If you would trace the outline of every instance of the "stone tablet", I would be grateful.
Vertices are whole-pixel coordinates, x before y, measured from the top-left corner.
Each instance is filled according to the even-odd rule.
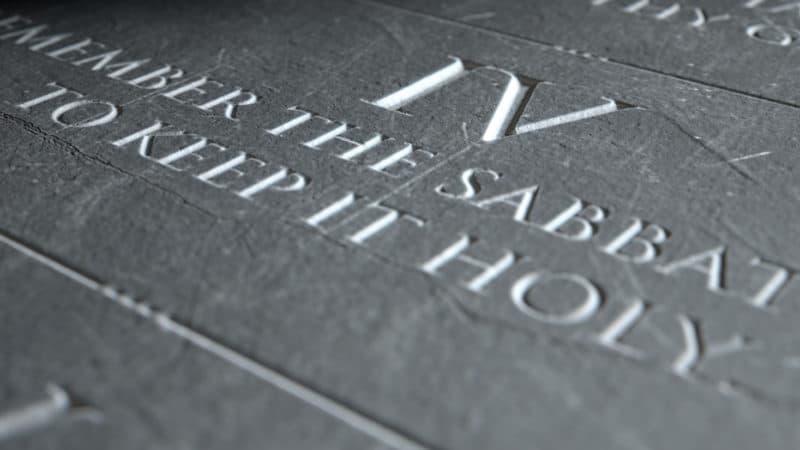
[[[0,363],[0,448],[7,449],[583,449],[790,449],[800,447],[800,280],[800,160],[797,2],[777,0],[690,3],[654,0],[487,1],[81,2],[5,6],[0,13]]]

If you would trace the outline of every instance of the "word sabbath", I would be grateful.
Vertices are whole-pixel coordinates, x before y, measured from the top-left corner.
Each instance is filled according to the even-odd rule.
[[[324,190],[325,195],[310,202],[314,210],[295,217],[296,222],[435,278],[452,281],[477,297],[506,295],[516,315],[548,327],[594,327],[579,334],[593,343],[632,360],[651,359],[647,351],[623,340],[641,320],[659,313],[648,298],[621,298],[585,275],[530,266],[531,258],[469,232],[444,230],[441,224],[388,205],[384,199],[371,199],[357,192]],[[622,268],[642,267],[654,276],[699,281],[707,292],[729,299],[733,297],[754,311],[776,310],[781,292],[795,279],[791,270],[757,257],[748,262],[753,280],[748,292],[738,292],[727,285],[729,249],[723,244],[697,249],[666,261],[661,258],[673,235],[666,227],[639,217],[626,217],[611,225],[612,209],[568,195],[557,210],[544,214],[537,204],[562,195],[537,184],[500,185],[501,173],[490,167],[472,167],[439,182],[426,194],[479,215],[488,214],[534,233],[552,237],[568,245],[583,245]],[[43,114],[58,126],[79,130],[103,127],[110,149],[131,152],[148,161],[250,202],[263,202],[269,192],[273,195],[307,195],[316,176],[293,169],[284,162],[257,157],[243,149],[233,149],[196,132],[184,130],[157,118],[143,125],[122,124],[124,114],[121,106],[78,90],[59,80],[31,88],[31,94],[15,105],[21,112]],[[216,116],[236,126],[248,123],[246,110],[263,105],[263,98],[250,90],[227,86],[206,76],[191,77],[175,66],[154,64],[149,58],[126,58],[124,51],[88,38],[48,32],[48,26],[17,15],[0,18],[0,42],[10,42],[79,69],[103,73],[106,77]],[[525,112],[536,99],[537,89],[554,85],[508,70],[452,57],[449,62],[394,91],[366,103],[386,114],[402,114],[424,98],[476,72],[500,78],[498,97],[480,131],[480,141],[489,146],[500,140],[618,112],[634,106],[607,97],[557,116],[527,121]],[[284,115],[269,125],[259,124],[265,139],[290,140],[313,153],[328,152],[343,163],[359,165],[386,179],[408,182],[441,159],[437,153],[360,126],[336,120],[298,105],[280,111]],[[699,376],[698,367],[709,358],[754,351],[754,339],[736,330],[726,339],[705,339],[701,320],[686,313],[669,314],[670,323],[680,332],[680,345],[660,367],[687,379]],[[394,239],[411,250],[413,242],[430,242],[422,237],[437,234],[447,243],[437,250],[421,249],[412,257],[384,245],[372,245],[390,233],[411,233],[411,240]],[[546,308],[540,297],[560,287],[558,300],[568,306],[557,311]],[[610,310],[614,317],[598,326],[599,313]],[[719,380],[726,393],[741,380]]]

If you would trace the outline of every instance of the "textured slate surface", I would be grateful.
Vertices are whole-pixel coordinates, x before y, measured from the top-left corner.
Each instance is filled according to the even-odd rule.
[[[18,13],[71,37],[65,43],[88,37],[125,50],[126,60],[145,58],[185,70],[184,82],[203,75],[258,94],[258,103],[237,108],[237,120],[141,88],[45,54],[46,50],[0,36],[0,363],[0,447],[12,449],[288,449],[323,448],[552,449],[797,448],[800,374],[798,286],[792,269],[800,266],[796,51],[780,35],[747,36],[747,27],[768,21],[790,35],[798,11],[769,1],[752,8],[716,1],[702,6],[706,15],[730,14],[732,18],[692,27],[697,13],[687,7],[658,20],[664,8],[630,9],[635,2],[523,2],[504,0],[456,2],[182,2],[30,4],[4,7],[0,20]],[[176,171],[114,142],[158,121],[306,175],[311,182],[300,192],[264,191],[250,200],[196,179],[222,159],[197,162],[197,170]],[[331,141],[321,150],[302,145],[332,126],[318,120],[276,137],[266,131],[295,116],[293,105],[341,122],[407,142],[433,155],[416,154],[419,166],[396,178],[371,169],[374,159],[344,160]],[[538,82],[520,123],[557,117],[614,100],[619,110],[489,142],[481,139],[511,74]],[[117,106],[119,114],[110,124],[90,127],[64,126],[52,118],[60,99],[27,108],[18,105],[51,91],[50,81]],[[368,103],[450,63],[452,56],[481,67],[394,112]],[[635,218],[666,228],[670,233],[654,260],[637,263],[603,251]],[[460,260],[426,273],[424,263],[466,234],[474,240],[466,253],[488,263],[513,253],[514,264],[480,289],[469,288],[480,270]],[[587,240],[567,239],[577,221],[553,232],[544,225],[576,199],[602,207],[608,216]],[[600,344],[597,337],[639,300],[648,306],[620,339],[634,354]],[[584,293],[577,278],[593,283],[601,302],[591,314],[573,324],[547,323],[535,311],[557,316],[577,309]],[[350,191],[360,196],[354,207],[315,228],[305,220]],[[359,244],[352,237],[384,212],[374,202],[401,212],[397,223]],[[573,275],[528,291],[527,309],[511,299],[530,273]],[[538,185],[531,217],[514,220],[522,195],[500,202],[496,196]],[[188,137],[157,138],[152,150],[162,156],[192,142]],[[773,286],[768,307],[754,306],[756,293]],[[473,173],[474,198],[464,198],[466,173]],[[59,388],[70,398],[71,406],[58,408]],[[339,220],[362,207],[362,214],[344,223]]]

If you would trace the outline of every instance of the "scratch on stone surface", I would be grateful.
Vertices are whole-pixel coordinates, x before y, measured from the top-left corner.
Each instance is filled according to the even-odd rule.
[[[262,24],[265,24],[269,22],[269,15],[264,13],[261,9],[255,8],[251,6],[244,6],[242,9],[252,16],[256,16],[260,19]]]
[[[446,286],[444,291],[437,291],[435,286],[430,291],[432,296],[442,298],[447,306],[451,308],[455,316],[464,323],[472,325],[475,321],[475,314],[462,304],[458,299],[458,295],[451,291],[453,290]]]
[[[406,45],[405,40],[398,36],[391,30],[382,22],[378,20],[371,16],[365,16],[366,20],[375,24],[389,39],[389,40],[402,50],[398,53],[408,53]]]
[[[739,157],[727,160],[728,163],[730,163],[742,161],[760,157],[766,156],[771,154],[773,152],[767,151],[754,154]]]
[[[231,348],[215,339],[173,318],[167,313],[137,299],[98,279],[38,250],[5,232],[0,230],[0,242],[61,275],[99,294],[111,302],[158,326],[163,332],[177,337],[198,349],[204,351],[237,368],[308,404],[345,423],[351,427],[393,448],[405,450],[426,450],[428,447],[392,429],[340,402]],[[45,412],[48,424],[54,408],[60,412],[69,405],[68,399],[59,397],[58,405],[51,399]],[[42,422],[38,408],[28,421]],[[0,416],[0,438],[3,438],[3,420],[4,416]]]
[[[223,60],[227,51],[225,47],[221,48],[217,55],[216,60],[216,66],[214,67],[219,67],[223,65]]]
[[[749,173],[731,162],[719,151],[711,147],[696,136],[688,131],[676,120],[664,113],[651,110],[646,110],[662,118],[669,123],[674,126],[677,130],[697,144],[703,149],[714,156],[743,178],[749,181],[758,184],[762,184],[759,180],[755,178]]]
[[[633,267],[629,264],[624,264],[623,266],[625,274],[629,281],[640,298],[644,298],[647,291],[643,287],[639,281],[638,277],[633,271]]]
[[[487,12],[476,13],[463,16],[456,20],[467,22],[477,20],[483,20],[488,19],[493,17],[497,14],[492,11],[485,11]]]
[[[14,123],[23,127],[26,132],[67,150],[70,154],[80,156],[88,159],[107,168],[114,170],[115,172],[129,176],[150,186],[164,193],[177,198],[184,204],[202,213],[211,217],[218,218],[218,216],[212,212],[193,203],[180,194],[172,190],[163,187],[150,181],[144,177],[127,171],[99,157],[88,154],[73,144],[58,136],[48,133],[32,123],[20,118],[6,113],[0,112],[0,120]]]
[[[322,78],[319,82],[312,86],[310,88],[304,95],[304,97],[311,97],[322,89],[329,85],[330,79],[336,78],[341,74],[357,64],[363,57],[371,52],[380,42],[379,40],[373,40],[355,52],[351,57],[339,64],[326,70],[326,76]]]
[[[739,241],[739,243],[755,254],[759,254],[759,249],[755,246],[751,244],[751,239],[748,239],[736,225],[726,218],[726,216],[721,216],[716,221],[730,236]],[[719,238],[718,232],[711,227],[703,225],[698,225],[699,230],[715,239]]]
[[[752,239],[750,239],[732,222],[724,216],[721,216],[716,222],[743,246],[759,257],[764,257],[763,250],[751,243]],[[773,256],[769,256],[770,261],[783,267],[794,273],[800,273],[800,268],[793,263],[780,259],[778,259]],[[701,231],[712,237],[716,238],[719,235],[712,229],[701,224],[698,227]],[[779,245],[777,241],[773,246]]]
[[[471,324],[473,321],[473,314],[458,301],[456,294],[452,294],[449,287],[445,285],[445,291],[440,294],[436,291],[436,285],[431,285],[433,286],[429,291],[433,297],[443,299],[445,304],[453,310],[455,316],[464,323]],[[364,247],[362,248],[367,256],[398,270],[404,272],[414,275],[426,277],[432,277],[416,269],[417,268],[396,262],[368,249]],[[317,235],[328,242],[346,251],[352,251],[352,249],[347,243],[342,241],[323,232],[317,231]]]

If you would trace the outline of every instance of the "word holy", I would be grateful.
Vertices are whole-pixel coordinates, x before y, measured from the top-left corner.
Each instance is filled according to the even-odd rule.
[[[464,233],[455,233],[448,244],[438,248],[425,250],[428,254],[420,259],[402,262],[421,272],[456,283],[477,296],[494,298],[505,293],[513,306],[526,317],[544,325],[563,328],[593,326],[598,328],[581,334],[591,343],[627,358],[638,360],[652,360],[649,352],[632,344],[629,336],[639,324],[653,315],[655,308],[651,302],[640,298],[629,299],[616,316],[598,327],[597,318],[600,312],[610,307],[606,292],[595,281],[577,273],[548,270],[544,267],[530,268],[526,256],[508,249],[503,249],[480,237]],[[382,237],[400,231],[415,230],[419,233],[436,233],[429,220],[369,199],[355,192],[348,192],[320,207],[299,220],[321,233],[333,236],[343,235],[343,241],[367,248]],[[753,339],[736,332],[725,339],[710,340],[703,336],[701,320],[679,313],[673,317],[681,336],[681,345],[667,364],[668,371],[683,378],[707,377],[698,371],[706,361],[752,349]],[[551,232],[556,232],[573,223],[577,223],[581,229],[586,229],[588,221],[569,208],[549,220]],[[620,249],[634,242],[637,238],[624,231],[612,240]],[[697,257],[672,263],[676,269],[698,270]],[[557,287],[559,303],[558,311],[545,306],[555,304],[547,298]],[[734,383],[730,380],[721,380],[717,385],[723,390]],[[521,274],[511,275],[513,268],[529,269]],[[486,250],[493,250],[497,257],[486,257]],[[412,243],[418,241],[413,234],[406,234]],[[505,204],[501,196],[490,201]],[[652,241],[643,241],[651,249]]]

